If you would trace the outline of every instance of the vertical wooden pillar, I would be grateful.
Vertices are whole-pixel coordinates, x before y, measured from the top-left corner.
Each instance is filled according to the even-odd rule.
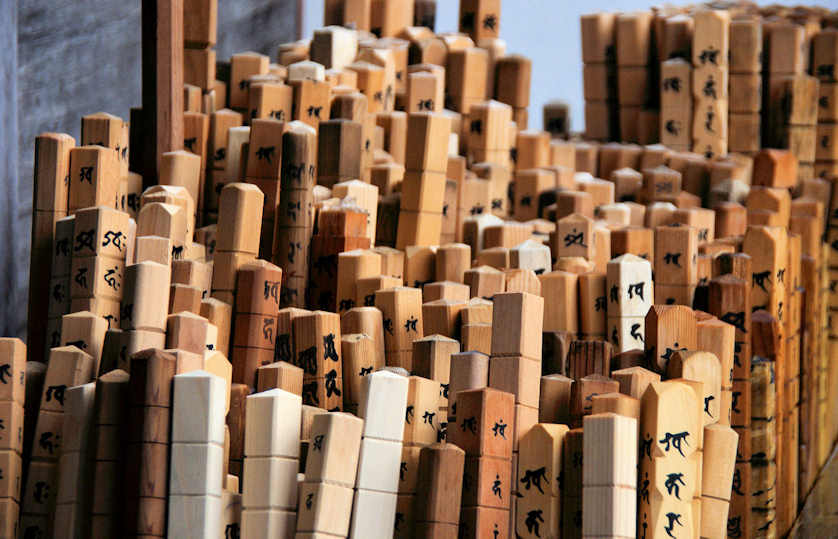
[[[147,142],[147,170],[141,171],[146,181],[155,185],[162,153],[183,149],[183,0],[142,0],[142,95],[144,131]]]

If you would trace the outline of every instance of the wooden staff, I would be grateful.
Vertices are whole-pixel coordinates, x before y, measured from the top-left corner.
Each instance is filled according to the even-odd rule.
[[[697,255],[698,251],[698,229],[687,226],[674,225],[655,228],[655,257],[654,266],[656,278],[655,283],[656,303],[665,304],[676,304],[692,306],[695,291],[698,281]]]
[[[692,85],[693,68],[690,62],[682,58],[672,58],[661,63],[660,86],[661,113],[660,124],[661,141],[668,147],[680,151],[688,151],[692,144],[693,99],[691,91]]]
[[[650,11],[617,15],[615,26],[615,35],[620,127],[620,139],[635,142],[639,141],[637,128],[640,110],[645,103],[647,91],[651,80],[651,72],[649,67],[651,34],[650,29],[652,18]]]
[[[270,258],[274,245],[274,235],[281,199],[280,191],[281,183],[280,178],[283,170],[283,140],[288,124],[274,119],[253,119],[251,125],[245,182],[257,186],[265,196],[263,200],[261,236],[259,243],[259,254],[264,258]]]
[[[20,339],[10,338],[0,339],[0,372],[6,373],[0,385],[0,412],[7,434],[0,439],[0,456],[7,479],[7,485],[0,500],[0,506],[7,516],[8,521],[3,527],[4,531],[17,529],[19,519],[20,503],[24,500],[21,496],[21,478],[23,471],[22,455],[24,448],[23,434],[25,393],[27,389],[26,370],[26,347]],[[72,447],[72,438],[65,442],[65,450]],[[41,421],[39,411],[37,422]]]
[[[697,349],[711,353],[718,358],[720,365],[720,382],[719,411],[716,417],[720,424],[730,424],[733,384],[735,337],[736,328],[717,319],[697,321]]]
[[[93,440],[94,444],[91,448],[94,459],[92,463],[93,469],[89,532],[91,537],[112,537],[122,524],[123,509],[115,498],[111,495],[118,487],[125,460],[124,444],[127,438],[128,422],[129,375],[123,370],[114,370],[100,376],[96,383],[94,411]]]
[[[58,489],[56,493],[56,501],[54,533],[64,537],[80,537],[83,530],[89,525],[90,512],[90,480],[92,476],[91,464],[94,459],[90,451],[90,435],[93,427],[95,387],[93,382],[66,389],[65,397],[66,401],[64,424],[62,432],[63,448],[59,465]]]
[[[582,537],[582,531],[583,513],[582,509],[583,497],[583,472],[584,434],[582,428],[574,428],[566,433],[565,438],[562,459],[562,474],[563,478],[562,501],[562,537],[577,538]]]
[[[450,131],[450,120],[446,117],[429,113],[413,113],[408,116],[406,168],[401,209],[397,247],[403,248],[409,245],[437,245],[441,222],[442,200],[433,198],[444,193],[444,176],[447,160],[447,135]],[[414,192],[414,196],[407,195]]]
[[[523,537],[530,535],[538,536],[543,532],[559,534],[561,507],[559,500],[562,493],[562,486],[556,479],[562,470],[562,454],[563,442],[568,430],[565,425],[548,425],[540,424],[532,428],[521,441],[517,476],[514,478],[519,495],[516,499],[516,515],[515,530]]]
[[[406,377],[385,371],[380,371],[365,377],[365,397],[360,406],[359,415],[365,420],[357,476],[355,482],[355,495],[352,510],[352,522],[349,537],[364,537],[392,529],[396,512],[399,472],[406,413],[409,381]]]
[[[383,317],[384,345],[387,356],[387,364],[412,370],[412,342],[424,335],[422,322],[423,318],[421,306],[421,293],[419,289],[404,287],[397,287],[376,292],[376,305],[382,312]]]
[[[775,381],[785,379],[785,362],[781,323],[764,311],[756,311],[752,317],[752,334],[751,338],[754,356],[751,368],[751,412],[752,416],[751,431],[753,492],[754,528],[764,527],[782,529],[786,501],[767,496],[766,490],[773,486],[784,488],[781,480],[785,462],[784,447],[778,441],[783,439],[783,419],[784,387]]]
[[[763,32],[761,21],[755,18],[733,19],[730,24],[730,61],[729,66],[730,76],[729,131],[729,151],[734,152],[751,152],[759,150],[762,102],[759,98],[762,79]]]
[[[724,538],[729,534],[729,522],[728,518],[731,490],[726,485],[732,482],[735,472],[735,464],[738,439],[736,432],[729,427],[721,424],[705,425],[704,434],[704,456],[702,466],[701,505],[701,536],[705,537]]]
[[[278,388],[250,396],[246,399],[248,428],[245,429],[244,462],[241,527],[244,536],[269,537],[273,530],[293,530],[295,526],[298,491],[296,476],[299,466],[301,411],[301,398]]]
[[[438,412],[439,416],[440,428],[447,423],[449,387],[450,387],[451,362],[453,355],[460,353],[460,343],[452,339],[437,335],[431,335],[413,342],[413,367],[416,374],[439,382]]]
[[[421,449],[438,441],[439,426],[438,407],[438,389],[435,381],[417,376],[410,376],[409,380],[404,434],[401,454],[395,522],[395,536],[406,536],[415,525],[414,509],[416,502],[418,483],[418,472]]]
[[[487,388],[457,393],[457,424],[449,430],[450,440],[466,452],[466,459],[464,481],[461,526],[465,528],[466,537],[481,537],[498,531],[500,535],[508,533],[509,519],[507,512],[510,505],[512,461],[512,437],[508,436],[514,427],[514,397],[510,394]]]
[[[206,372],[197,371],[174,376],[173,386],[170,489],[169,498],[169,533],[186,533],[204,537],[214,537],[219,534],[221,521],[211,509],[219,505],[222,489],[222,478],[218,471],[223,467],[224,425],[226,382],[221,378]],[[195,463],[197,458],[204,466],[193,475],[182,473]]]
[[[169,426],[172,401],[172,382],[175,372],[175,356],[159,350],[151,349],[134,354],[131,358],[131,377],[129,381],[128,414],[133,420],[127,429],[126,468],[124,475],[128,492],[124,507],[125,517],[122,527],[127,533],[164,535],[166,527],[169,466],[167,458],[170,440]]]
[[[631,536],[635,533],[637,470],[637,419],[610,413],[587,415],[584,420],[583,465],[583,507],[601,508],[601,510],[583,510],[583,535],[608,536]],[[618,454],[612,448],[619,444],[632,448]],[[603,467],[598,464],[607,460],[611,465]]]
[[[315,416],[312,424],[311,439],[316,445],[312,446],[310,456],[306,461],[305,475],[307,480],[301,484],[299,514],[297,524],[297,532],[318,532],[342,535],[348,534],[355,480],[361,440],[362,423],[359,419],[346,414],[327,413]]]
[[[183,1],[179,0],[149,0],[143,4],[142,14],[143,86],[142,126],[138,126],[138,130],[148,135],[146,146],[141,152],[146,158],[144,169],[139,171],[150,185],[156,183],[161,157],[164,152],[178,150],[183,147],[184,133],[183,117],[184,49]]]
[[[834,32],[824,31],[813,36],[811,46],[812,54],[811,71],[820,80],[819,103],[825,99],[827,106],[819,106],[817,122],[817,138],[820,142],[815,154],[815,163],[813,175],[817,177],[823,177],[836,171],[835,162],[838,158],[836,154],[836,115],[831,103],[834,103],[834,78],[829,75],[830,71],[834,72],[836,63],[835,56],[835,51],[838,44]],[[802,176],[801,179],[805,180],[807,176]]]
[[[543,329],[548,332],[565,331],[574,335],[579,332],[579,310],[574,300],[578,295],[579,285],[578,287],[579,278],[576,274],[562,271],[553,271],[539,276],[542,288],[541,293],[543,298],[551,298],[549,302],[545,303]]]
[[[238,268],[254,259],[259,250],[259,232],[261,228],[261,221],[264,196],[257,186],[243,183],[230,183],[222,189],[219,206],[220,217],[214,264],[212,291],[213,297],[232,304]]]
[[[295,364],[304,370],[303,397],[304,401],[331,411],[340,410],[343,402],[342,393],[342,373],[340,320],[336,314],[322,311],[316,311],[293,319]]]
[[[692,91],[695,102],[693,124],[693,151],[712,157],[728,153],[728,80],[730,41],[730,16],[727,11],[713,10],[701,10],[694,15],[694,28],[692,48],[692,63],[694,68]]]
[[[607,335],[611,343],[619,353],[630,350],[645,348],[645,317],[653,302],[655,291],[653,287],[651,265],[648,261],[630,254],[625,254],[613,259],[608,263],[606,281],[606,297],[609,329]]]
[[[460,448],[452,444],[433,444],[422,449],[419,454],[417,494],[414,509],[416,524],[416,533],[418,537],[432,537],[440,535],[457,534],[460,515],[460,507],[463,483],[463,474],[465,454]]]
[[[41,346],[42,350],[48,357],[49,349],[61,345],[61,318],[69,312],[70,294],[69,296],[72,253],[74,238],[74,232],[75,215],[61,219],[56,222],[51,261],[51,276],[49,284],[48,318],[45,326],[46,332],[44,341]],[[35,346],[37,331],[32,333],[32,344]],[[32,356],[34,360],[38,356]]]
[[[695,454],[699,446],[699,430],[703,428],[695,411],[699,410],[698,401],[693,391],[688,385],[674,381],[651,384],[642,397],[639,462],[640,472],[638,483],[638,533],[656,537],[666,537],[668,530],[691,534],[694,526],[693,519],[701,516],[693,514],[693,495],[700,487],[697,477],[698,469]]]
[[[344,410],[352,412],[357,411],[364,376],[374,371],[384,367],[383,362],[375,364],[376,357],[374,342],[367,334],[343,334],[341,339],[343,366],[343,404]]]
[[[48,311],[50,316],[44,316],[43,307],[39,310],[36,305],[46,306],[53,300],[48,294],[49,290],[54,290],[54,285],[47,289],[42,283],[69,274],[69,267],[64,267],[56,257],[50,255],[53,244],[57,246],[64,236],[59,235],[58,221],[67,217],[69,184],[66,180],[70,177],[70,149],[75,146],[75,141],[70,135],[47,133],[36,138],[33,202],[31,265],[30,283],[40,282],[37,286],[30,285],[29,305],[33,306],[29,311],[28,334],[28,344],[34,360],[43,362],[49,346],[56,346],[50,343],[48,326],[41,322],[47,318],[54,318],[52,309]],[[68,290],[64,289],[63,295],[68,298]],[[59,262],[58,266],[52,266],[50,262]]]

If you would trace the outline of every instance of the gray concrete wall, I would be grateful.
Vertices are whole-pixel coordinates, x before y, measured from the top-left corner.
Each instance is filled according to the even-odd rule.
[[[8,285],[0,296],[0,335],[24,335],[25,329],[29,255],[29,229],[31,216],[33,144],[36,134],[46,131],[61,131],[79,138],[81,116],[100,111],[113,113],[127,120],[130,107],[141,105],[140,0],[122,2],[111,0],[0,0],[0,116],[4,129],[0,130],[0,148],[6,154],[19,155],[18,163],[0,160],[0,176],[6,200],[0,200],[0,238],[11,238],[12,243],[5,247],[0,239],[0,283]],[[253,50],[275,57],[277,44],[295,39],[297,0],[219,0],[218,60],[227,59],[234,52]],[[4,128],[12,124],[5,114],[19,109],[19,129],[8,131]],[[14,41],[15,34],[17,38],[17,91],[14,90]],[[18,104],[6,97],[18,95]],[[17,150],[12,144],[16,132]],[[15,14],[19,24],[14,32]],[[4,204],[11,204],[5,212]]]

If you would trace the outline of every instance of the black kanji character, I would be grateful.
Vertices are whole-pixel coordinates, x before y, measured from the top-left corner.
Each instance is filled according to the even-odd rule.
[[[49,484],[43,481],[37,481],[35,485],[35,491],[33,494],[35,501],[40,504],[46,503],[49,497],[50,492],[50,488]]]
[[[502,500],[501,488],[501,484],[502,484],[499,478],[499,474],[496,474],[496,478],[493,482],[492,486],[492,490],[493,494],[497,496],[498,498]]]
[[[67,387],[66,385],[54,385],[52,386],[48,386],[46,393],[46,402],[50,402],[54,398],[62,407],[64,404],[64,393]]]
[[[708,395],[708,396],[704,398],[704,410],[711,418],[713,417],[710,411],[709,412],[709,407],[710,401],[714,400],[716,398],[712,395]]]
[[[122,251],[123,246],[122,239],[126,236],[120,231],[106,231],[103,240],[102,247],[105,247],[112,243],[116,246],[119,251]]]
[[[80,167],[80,182],[84,182],[86,181],[92,185],[92,175],[94,168],[93,166],[88,166],[86,167]]]
[[[75,240],[75,244],[74,251],[78,252],[85,248],[89,249],[91,251],[95,251],[94,238],[95,230],[89,230],[87,231],[82,231],[77,234]]]
[[[317,371],[316,347],[313,346],[299,352],[298,357],[297,366],[301,367],[307,374],[316,375]]]
[[[676,449],[681,456],[685,456],[681,448],[682,443],[689,445],[686,439],[689,433],[686,431],[674,434],[667,432],[664,438],[658,441],[659,443],[666,444],[665,450],[667,453],[670,449],[670,445]]]
[[[727,525],[727,537],[731,539],[739,539],[742,537],[741,520],[741,516],[733,516],[728,518]]]
[[[595,311],[599,312],[604,310],[606,307],[606,302],[605,297],[601,296],[596,298],[595,299],[595,304],[594,302]]]
[[[405,322],[404,327],[407,332],[411,331],[415,332],[417,331],[417,327],[418,319],[411,315],[409,319]]]
[[[672,91],[676,93],[680,93],[682,85],[680,77],[670,77],[664,79],[662,83],[664,91]]]
[[[676,120],[667,120],[664,127],[667,133],[672,134],[670,135],[676,136],[679,134],[681,129],[680,122]]]
[[[273,336],[275,320],[271,317],[267,317],[263,319],[263,326],[262,330],[264,339],[271,344],[274,344]]]
[[[482,24],[484,29],[491,30],[495,30],[497,23],[497,16],[493,14],[488,14],[483,20]]]
[[[257,160],[266,160],[270,165],[271,160],[275,153],[275,146],[270,146],[268,147],[259,147],[256,152]]]
[[[336,362],[340,360],[336,350],[335,345],[335,336],[332,332],[323,337],[324,353],[324,361],[329,359]]]
[[[717,99],[716,85],[714,80],[711,75],[705,82],[702,92],[704,96],[709,97],[713,99]]]
[[[685,486],[686,484],[683,479],[683,473],[674,472],[668,474],[666,479],[664,485],[669,495],[673,495],[673,491],[676,498],[680,501],[680,487],[681,485]]]
[[[496,421],[492,429],[493,433],[495,437],[500,436],[505,439],[505,429],[507,426],[507,424],[503,423],[502,417],[497,423]]]
[[[280,281],[274,281],[264,280],[264,299],[267,300],[273,299],[278,305],[279,302],[279,297],[278,295],[281,288],[281,284]]]
[[[87,285],[86,274],[89,268],[83,267],[79,267],[76,275],[74,279],[77,284],[83,288],[87,289]]]
[[[629,299],[633,299],[634,295],[637,295],[643,302],[644,298],[644,288],[645,282],[641,282],[633,284],[629,284],[628,289],[628,295]]]
[[[630,334],[633,339],[642,343],[645,342],[643,336],[640,332],[641,323],[635,323],[631,325]]]
[[[546,475],[546,468],[543,466],[534,470],[526,470],[520,481],[525,485],[525,489],[528,490],[533,486],[538,489],[540,493],[544,493],[541,484],[542,478],[545,482],[549,481]]]
[[[640,447],[640,455],[642,459],[644,452],[651,460],[651,450],[653,439],[650,435],[648,438],[645,434],[644,437],[640,442],[641,446]]]
[[[675,536],[671,533],[676,523],[680,526],[684,526],[680,521],[681,515],[673,512],[670,512],[665,515],[668,520],[668,525],[663,528],[669,536],[675,539]]]
[[[576,229],[574,228],[571,233],[566,234],[563,239],[565,247],[569,247],[572,245],[578,245],[584,248],[587,248],[587,246],[584,242],[584,232],[576,232]]]
[[[745,313],[742,311],[738,312],[728,312],[722,315],[720,319],[722,321],[732,325],[738,330],[744,333],[747,333],[747,328],[745,328]]]
[[[339,397],[341,396],[341,390],[337,386],[337,373],[335,369],[333,369],[327,373],[325,378],[326,398],[331,397],[333,394]]]
[[[117,278],[120,277],[116,272],[118,271],[118,267],[114,267],[107,270],[103,278],[108,286],[115,290],[118,290],[120,285],[117,282]]]
[[[543,511],[540,509],[536,509],[528,512],[525,520],[525,524],[527,528],[528,533],[531,533],[540,538],[540,533],[539,529],[540,523],[544,522],[542,515]]]
[[[650,483],[649,476],[648,472],[645,472],[645,477],[640,483],[640,500],[645,500],[648,504],[649,500],[649,487]]]
[[[752,287],[759,287],[765,292],[767,292],[766,283],[770,285],[771,281],[771,270],[765,270],[767,271],[752,274]]]

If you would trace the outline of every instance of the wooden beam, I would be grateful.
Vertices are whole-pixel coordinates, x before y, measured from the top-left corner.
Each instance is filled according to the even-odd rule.
[[[146,168],[142,173],[147,183],[156,183],[162,153],[183,149],[183,0],[142,0],[142,94],[144,129],[148,146]]]

